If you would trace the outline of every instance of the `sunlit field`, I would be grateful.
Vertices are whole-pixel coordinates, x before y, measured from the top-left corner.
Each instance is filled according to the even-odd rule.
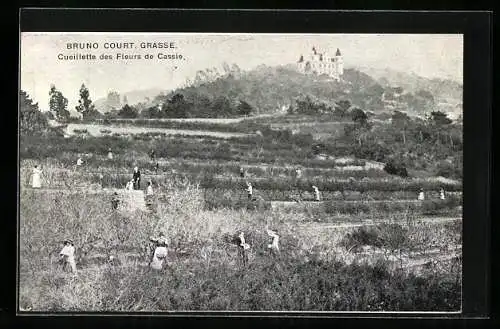
[[[93,153],[84,145],[94,142],[92,137],[68,140],[58,149],[48,150],[44,160],[26,159],[21,161],[20,258],[20,307],[34,311],[138,311],[193,310],[418,311],[460,311],[461,279],[461,181],[434,177],[406,178],[390,175],[379,166],[366,164],[370,161],[353,157],[334,160],[300,159],[286,163],[292,157],[283,153],[280,163],[266,161],[265,155],[253,162],[240,160],[251,155],[239,139],[224,141],[206,136],[200,139],[187,136],[160,136],[158,140],[167,150],[153,161],[149,159],[143,139],[119,137],[115,140],[105,140]],[[110,206],[114,191],[126,198],[125,183],[130,180],[134,165],[140,165],[144,182],[151,180],[155,189],[154,201],[147,208],[131,205],[114,210]],[[168,265],[159,273],[148,267],[152,251],[147,238],[164,230],[170,239]],[[62,239],[72,237],[76,247],[77,276],[64,272],[57,261]],[[243,231],[250,246],[248,264],[241,263],[233,238]],[[281,254],[277,257],[269,252],[267,246],[270,242],[265,230],[268,225],[279,233]],[[41,165],[44,179],[42,189],[34,189],[29,186],[31,169],[35,163]],[[246,199],[245,184],[249,179],[255,185],[254,200]],[[314,183],[320,188],[323,200],[315,202],[311,187]],[[426,201],[417,201],[417,195],[422,186],[428,191]],[[112,161],[105,158],[108,145],[117,150]],[[117,144],[121,138],[137,148],[126,149]],[[440,201],[438,191],[444,185],[448,198]],[[79,154],[85,163],[77,168],[74,163]],[[246,178],[239,177],[240,165],[246,169]],[[295,169],[299,165],[303,175],[296,178]],[[187,157],[190,148],[198,151]],[[230,148],[220,150],[224,142]]]

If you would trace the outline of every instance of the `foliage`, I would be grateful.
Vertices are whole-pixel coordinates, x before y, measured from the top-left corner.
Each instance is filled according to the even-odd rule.
[[[460,274],[459,267],[417,275],[393,269],[387,261],[380,259],[372,263],[362,262],[345,263],[334,254],[325,255],[328,246],[319,241],[313,248],[304,248],[314,240],[303,234],[299,235],[285,223],[277,222],[282,250],[280,258],[269,257],[266,248],[269,239],[259,225],[263,225],[269,213],[257,214],[244,210],[207,212],[200,207],[199,193],[195,187],[179,183],[166,186],[168,196],[166,206],[160,207],[155,215],[138,212],[122,216],[103,206],[112,196],[53,193],[49,195],[25,190],[21,193],[20,258],[20,302],[22,307],[29,306],[35,311],[109,311],[142,312],[168,310],[237,310],[376,311],[454,311],[460,308]],[[413,247],[407,242],[415,239],[409,234],[422,230],[420,225],[412,231],[393,225],[377,227],[377,233],[367,230],[367,234],[352,234],[359,243],[376,244],[390,248]],[[155,273],[146,267],[149,257],[146,244],[149,237],[159,230],[167,232],[170,239],[168,265],[161,273]],[[61,272],[54,262],[61,247],[61,241],[69,236],[75,241],[79,274],[77,279]],[[243,230],[250,246],[251,259],[247,267],[238,266],[236,247],[226,238],[234,235]],[[92,264],[98,253],[104,253],[105,260],[97,266]],[[107,261],[111,255],[122,255],[118,264]],[[125,257],[125,252],[134,254],[134,258]]]
[[[20,132],[21,136],[31,135],[35,136],[37,135],[41,135],[47,132],[49,128],[47,119],[38,108],[38,103],[34,104],[30,97],[25,91],[21,90],[19,94],[19,124]]]
[[[434,124],[439,126],[443,125],[447,125],[453,122],[452,121],[452,120],[447,117],[447,114],[439,111],[432,111],[430,115],[430,121]]]
[[[251,114],[253,109],[251,105],[244,101],[240,101],[239,105],[238,103],[237,111],[239,115],[243,116],[247,116]]]
[[[95,109],[94,105],[90,97],[89,89],[83,83],[79,92],[80,98],[78,101],[79,105],[74,108],[78,111],[77,112],[81,113],[84,120],[92,120],[97,119],[102,117],[101,113]]]
[[[394,175],[397,175],[403,177],[408,177],[408,173],[406,167],[400,163],[396,163],[394,160],[391,160],[385,164],[384,169],[387,173]]]
[[[55,116],[58,121],[65,122],[70,116],[70,112],[67,110],[68,100],[60,91],[58,91],[54,85],[52,85],[49,94],[50,98],[49,103],[49,109]]]
[[[117,115],[120,117],[125,118],[137,118],[138,116],[138,110],[132,106],[125,104],[120,110]]]

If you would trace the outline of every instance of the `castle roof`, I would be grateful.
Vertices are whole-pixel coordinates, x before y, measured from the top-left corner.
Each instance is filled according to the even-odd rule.
[[[336,56],[341,56],[341,53],[338,47],[335,55]]]

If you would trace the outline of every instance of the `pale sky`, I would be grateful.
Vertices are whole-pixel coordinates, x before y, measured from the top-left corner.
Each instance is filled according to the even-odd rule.
[[[463,35],[457,34],[271,34],[134,33],[23,33],[21,37],[21,59],[20,66],[21,86],[43,110],[48,109],[49,89],[52,83],[68,98],[68,109],[73,110],[79,97],[78,93],[82,82],[88,87],[92,101],[104,97],[112,90],[122,93],[129,91],[156,88],[170,90],[180,86],[189,78],[193,78],[196,71],[214,67],[221,69],[223,63],[236,64],[243,70],[249,70],[261,64],[272,66],[297,62],[301,54],[307,55],[313,46],[333,56],[337,48],[341,50],[346,68],[360,66],[367,66],[379,69],[389,68],[404,72],[411,72],[426,77],[450,78],[462,83],[463,67]],[[176,49],[141,49],[140,42],[173,42]],[[67,50],[67,43],[98,43],[98,49],[82,50]],[[95,54],[96,60],[58,60],[59,55]],[[104,49],[105,42],[134,43],[133,48],[128,50]],[[141,59],[126,60],[116,59],[117,53],[141,55]],[[157,59],[158,53],[183,55],[183,59]],[[99,60],[101,54],[113,55],[113,60]],[[150,61],[143,58],[148,52],[154,56]]]

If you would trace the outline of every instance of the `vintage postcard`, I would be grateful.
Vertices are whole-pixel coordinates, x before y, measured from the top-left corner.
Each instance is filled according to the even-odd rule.
[[[19,211],[18,306],[20,312],[162,312],[191,311],[256,312],[406,312],[459,313],[462,308],[463,34],[325,34],[99,33],[21,32],[19,111]]]

